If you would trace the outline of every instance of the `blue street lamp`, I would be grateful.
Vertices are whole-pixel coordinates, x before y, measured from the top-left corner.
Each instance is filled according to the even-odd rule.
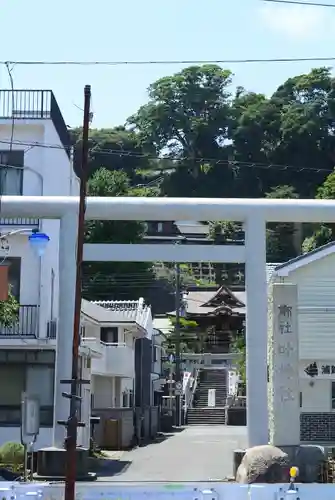
[[[50,238],[47,234],[37,231],[39,230],[34,230],[28,239],[31,247],[36,253],[38,257],[44,256],[43,255],[48,244],[50,240]]]

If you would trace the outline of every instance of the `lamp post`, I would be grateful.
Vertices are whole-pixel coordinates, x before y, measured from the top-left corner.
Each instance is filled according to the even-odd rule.
[[[35,228],[28,237],[28,241],[32,249],[40,260],[44,254],[47,246],[50,240],[50,238],[46,233],[40,232]],[[27,234],[27,229],[20,228],[22,229],[15,230],[8,233],[0,234],[0,241],[1,249],[7,252],[0,262],[0,266],[6,265],[5,262],[8,256],[10,249],[7,239],[8,237],[13,236],[17,234]],[[2,273],[1,282],[1,286],[5,287],[7,291],[6,294],[2,295],[3,298],[1,300],[8,300],[8,274],[6,271],[5,276]]]
[[[28,238],[29,243],[34,252],[36,253],[38,257],[42,257],[44,254],[47,246],[50,240],[50,238],[46,233],[40,232],[37,230],[33,230],[31,235]]]

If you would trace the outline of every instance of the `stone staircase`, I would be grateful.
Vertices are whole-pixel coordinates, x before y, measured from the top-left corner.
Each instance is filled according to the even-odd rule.
[[[207,370],[205,369],[200,372],[200,381],[197,386],[193,408],[190,408],[187,413],[187,425],[214,425],[225,424],[225,408],[227,393],[227,374],[226,370]],[[216,398],[215,407],[208,407],[208,389],[215,389],[216,393]]]

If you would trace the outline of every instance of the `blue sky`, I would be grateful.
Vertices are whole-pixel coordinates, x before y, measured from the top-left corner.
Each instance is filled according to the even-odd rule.
[[[0,60],[126,60],[189,59],[235,59],[285,57],[308,57],[329,56],[333,54],[334,38],[335,9],[272,5],[256,0],[171,0],[167,1],[139,0],[58,0],[54,2],[42,0],[0,0],[2,41],[0,52]],[[146,88],[156,79],[179,71],[183,66],[166,66],[92,67],[16,66],[13,73],[15,88],[49,88],[54,91],[67,124],[74,126],[81,124],[82,113],[76,106],[82,107],[84,84],[91,84],[93,93],[94,127],[106,127],[121,124],[147,100]],[[248,89],[269,94],[286,78],[309,70],[318,64],[306,63],[282,63],[274,64],[231,65],[230,69],[235,73],[234,85],[242,85]],[[5,68],[0,69],[0,88],[10,88]]]

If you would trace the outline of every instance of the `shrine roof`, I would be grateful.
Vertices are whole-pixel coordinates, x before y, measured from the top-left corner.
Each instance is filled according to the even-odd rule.
[[[245,292],[232,292],[227,286],[221,286],[218,290],[212,291],[190,291],[185,295],[186,307],[186,311],[188,315],[201,316],[216,316],[221,314],[244,313],[245,308],[245,304],[243,300],[245,297]],[[175,315],[175,311],[168,314]]]

